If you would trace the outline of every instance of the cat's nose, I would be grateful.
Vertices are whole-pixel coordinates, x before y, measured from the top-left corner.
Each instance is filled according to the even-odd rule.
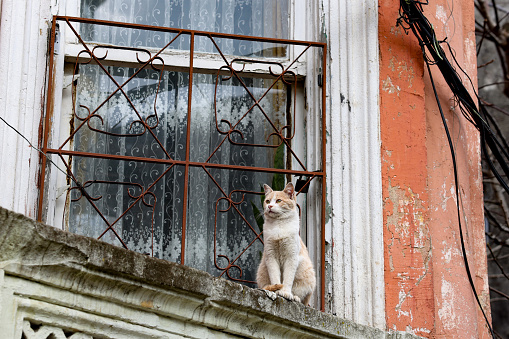
[[[270,211],[273,206],[272,205],[268,205],[268,208]]]

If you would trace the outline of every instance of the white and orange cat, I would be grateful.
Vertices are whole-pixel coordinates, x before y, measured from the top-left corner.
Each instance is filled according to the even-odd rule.
[[[257,272],[257,283],[259,288],[274,292],[278,295],[290,300],[301,301],[304,305],[308,304],[316,284],[315,272],[306,247],[299,236],[299,216],[293,183],[289,182],[282,191],[273,191],[268,185],[264,185],[265,195],[264,206],[264,225],[263,229],[264,247],[262,259]]]

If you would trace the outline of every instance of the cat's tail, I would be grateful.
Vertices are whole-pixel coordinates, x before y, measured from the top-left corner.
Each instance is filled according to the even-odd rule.
[[[283,285],[281,284],[275,284],[271,285],[267,285],[262,289],[274,292],[279,290],[283,288]]]

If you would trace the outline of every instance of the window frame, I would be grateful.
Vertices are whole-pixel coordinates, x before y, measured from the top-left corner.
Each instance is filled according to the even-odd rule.
[[[305,230],[307,234],[301,234],[309,248],[312,259],[316,264],[317,272],[321,282],[319,289],[321,310],[324,310],[325,270],[325,231],[326,179],[325,175],[326,169],[325,137],[326,129],[326,109],[325,104],[326,94],[325,85],[319,90],[309,83],[320,77],[325,83],[326,59],[327,48],[323,47],[323,54],[313,59],[309,56],[304,60],[299,62],[297,76],[305,82],[299,93],[301,110],[307,112],[308,126],[307,130],[308,166],[313,167],[319,163],[323,173],[321,187],[309,193],[322,197],[321,201],[313,202],[308,199],[308,209],[322,211],[318,213],[309,213],[306,224],[312,225],[314,221],[321,221],[321,229]],[[47,150],[47,139],[57,138],[58,133],[68,133],[64,121],[69,118],[63,115],[66,103],[65,92],[73,79],[66,73],[64,65],[77,57],[77,45],[61,28],[57,37],[51,34],[50,51],[55,54],[55,58],[50,59],[50,87],[47,94],[47,110],[45,128],[51,130],[44,142],[44,150]],[[55,220],[54,215],[63,215],[64,206],[50,203],[66,188],[65,183],[55,181],[56,170],[47,175],[54,177],[47,180],[50,184],[46,188],[49,199],[40,199],[38,218],[55,225],[63,224],[65,220]],[[173,65],[175,61],[184,68],[186,62],[191,65],[191,69],[195,68],[200,70],[211,69],[224,63],[219,55],[199,55],[191,62],[185,55],[188,51],[168,53],[167,57],[171,56]],[[296,41],[296,37],[306,36],[306,25],[298,25],[307,15],[307,10],[295,11],[300,1],[291,1],[290,12],[290,39],[285,41]],[[79,13],[78,1],[67,1],[65,13]],[[129,64],[129,61],[119,55],[111,54],[108,61]],[[288,60],[294,60],[295,56],[299,50],[288,46]],[[45,167],[43,163],[41,178],[46,178]],[[307,103],[321,100],[322,106],[314,104]],[[322,61],[318,69],[315,63],[316,59]],[[57,28],[54,19],[53,32]],[[311,151],[319,148],[319,153]],[[253,67],[252,72],[260,71]],[[56,111],[55,119],[51,119]],[[218,32],[213,35],[223,35]],[[281,62],[281,58],[274,59]],[[263,58],[264,61],[272,58]],[[325,43],[317,43],[325,46]],[[203,66],[206,62],[208,67]],[[321,157],[316,155],[321,153]]]

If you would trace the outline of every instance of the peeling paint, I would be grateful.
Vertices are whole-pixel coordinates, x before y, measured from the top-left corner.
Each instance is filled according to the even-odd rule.
[[[397,75],[397,78],[403,80],[408,83],[408,88],[412,88],[413,81],[415,74],[413,67],[404,60],[399,60],[394,54],[389,60],[388,68]]]
[[[423,295],[419,288],[428,289],[431,283],[431,244],[426,223],[425,210],[425,204],[420,198],[420,194],[416,193],[409,187],[404,188],[388,184],[388,198],[384,200],[386,215],[388,235],[385,242],[388,250],[389,271],[397,286],[397,296],[390,296],[394,301],[393,311],[400,323],[414,324],[416,328],[425,328],[427,322],[424,317],[414,315],[421,313],[416,308],[416,296],[422,300]],[[431,301],[431,295],[423,299]],[[417,331],[416,334],[422,335],[423,331]],[[412,264],[406,265],[406,261]]]
[[[472,39],[468,37],[464,39],[464,45],[466,65],[465,70],[468,74],[476,74],[477,65],[476,46],[475,38]],[[468,81],[466,75],[462,73],[461,75],[465,78],[463,81]]]
[[[399,86],[395,86],[392,82],[390,77],[387,77],[387,79],[382,81],[382,90],[389,93],[390,94],[396,93],[399,95],[400,90],[401,90]]]
[[[442,252],[441,250],[442,255],[441,259],[446,263],[448,264],[452,261],[457,262],[462,260],[462,253],[460,249],[458,248],[456,244],[450,244],[446,241],[442,241]]]
[[[470,290],[459,244],[456,214],[456,195],[449,149],[431,86],[425,72],[420,48],[414,36],[402,34],[394,24],[399,16],[397,3],[379,1],[380,83],[380,112],[384,226],[386,301],[387,328],[402,330],[425,337],[489,338],[484,322]],[[459,168],[461,198],[468,254],[472,261],[473,271],[478,273],[476,284],[483,284],[478,290],[485,304],[489,305],[485,260],[482,212],[482,188],[478,134],[464,119],[453,102],[444,102],[445,115],[455,138]],[[452,7],[450,3],[441,1],[427,7],[428,18],[440,39],[447,37],[459,62],[475,83],[476,65],[473,3],[462,0]],[[451,97],[450,90],[439,75],[434,81],[443,98]]]
[[[422,333],[429,334],[432,332],[428,329],[424,328],[413,328],[409,325],[408,327],[407,325],[406,332],[407,332],[411,333],[415,335],[418,333]]]
[[[444,6],[438,5],[436,7],[436,12],[435,16],[443,25],[443,35],[447,37],[452,38],[452,33],[450,27],[449,29],[448,21],[450,16],[447,12]]]
[[[455,311],[454,303],[456,303],[458,298],[461,298],[461,296],[457,296],[455,292],[455,287],[448,281],[444,279],[441,285],[441,295],[442,303],[438,311],[438,317],[442,320],[444,324],[444,328],[448,330],[452,329],[457,321],[458,316]]]
[[[402,309],[402,305],[407,298],[412,296],[410,292],[404,292],[402,288],[399,293],[399,302],[397,306],[396,304],[396,309],[398,313],[398,316],[405,316],[411,318],[409,319],[413,319],[413,317],[411,313],[411,311],[403,311]]]
[[[448,16],[443,6],[439,5],[437,5],[436,8],[436,15],[435,13],[436,18],[442,22],[445,25],[447,21]]]

